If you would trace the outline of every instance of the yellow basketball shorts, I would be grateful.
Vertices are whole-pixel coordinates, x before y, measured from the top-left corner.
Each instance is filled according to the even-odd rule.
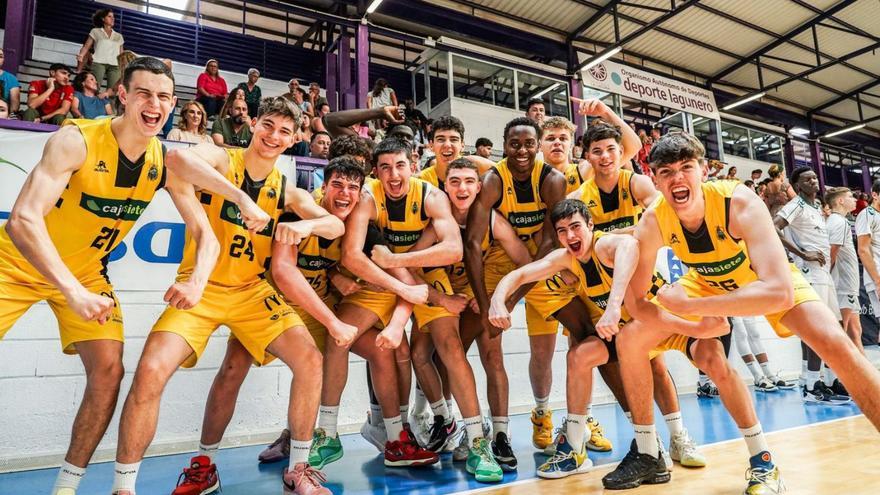
[[[116,303],[108,322],[101,324],[96,321],[86,321],[71,310],[65,298],[58,289],[47,281],[35,284],[29,275],[26,282],[24,277],[16,277],[13,271],[0,270],[0,340],[15,323],[31,306],[40,301],[45,300],[57,318],[62,349],[65,354],[77,354],[76,343],[95,340],[107,340],[124,341],[121,307],[110,283],[99,275],[89,280],[80,281],[85,288],[91,292],[112,298]]]
[[[553,316],[577,296],[577,287],[565,284],[560,274],[556,274],[552,277],[537,283],[525,297],[526,303],[526,321],[529,336],[555,334],[560,324]]]
[[[168,332],[180,335],[195,352],[183,364],[184,368],[194,366],[203,353],[211,335],[219,326],[225,325],[250,353],[257,365],[266,365],[274,359],[265,349],[286,330],[298,326],[304,326],[304,322],[266,280],[259,280],[254,283],[238,287],[227,287],[208,284],[199,303],[189,310],[180,310],[168,306],[152,328],[151,332]]]
[[[414,306],[413,313],[420,331],[429,332],[427,325],[440,318],[449,317],[458,318],[458,315],[450,312],[443,307],[431,304]],[[423,279],[437,291],[447,295],[453,295],[452,287],[445,269],[433,269],[423,274]]]
[[[363,308],[375,314],[379,319],[383,327],[388,326],[397,302],[397,295],[391,292],[379,292],[371,290],[360,290],[354,293],[344,297],[341,304],[352,304]],[[436,319],[449,316],[458,317],[441,306],[436,306],[429,304],[414,306],[413,311],[418,327],[423,331],[428,331],[424,327]],[[423,274],[424,281],[439,291],[448,295],[452,294],[451,285],[444,269],[435,269]]]
[[[298,306],[292,306],[297,315],[301,318],[319,350],[323,353],[325,349],[326,341],[328,337],[328,332],[326,328],[308,312]],[[321,300],[334,312],[338,301],[336,295],[331,292]]]

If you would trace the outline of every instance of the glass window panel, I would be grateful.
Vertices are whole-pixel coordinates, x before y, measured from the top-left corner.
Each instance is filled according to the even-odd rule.
[[[718,121],[701,117],[694,117],[693,123],[694,135],[704,144],[707,159],[713,159],[720,160],[720,149],[717,131]]]
[[[427,100],[427,94],[425,82],[425,77],[427,70],[427,64],[422,64],[414,73],[414,86],[413,90],[415,97],[414,98],[416,105],[421,105]]]
[[[725,155],[730,155],[748,158],[750,157],[749,151],[750,147],[748,129],[730,124],[722,121],[721,126],[723,147]]]
[[[751,135],[754,159],[757,160],[772,163],[780,163],[783,158],[783,140],[778,136],[758,131],[752,130]]]
[[[511,109],[515,107],[513,88],[513,82],[514,74],[513,70],[504,68],[496,65],[461,57],[453,56],[454,83],[453,88],[455,97],[471,100]]]
[[[429,76],[429,91],[432,108],[437,106],[449,97],[448,90],[448,64],[447,53],[441,52],[430,59],[427,64]]]
[[[518,86],[520,109],[525,111],[528,101],[533,98],[539,98],[544,101],[545,109],[546,116],[562,116],[570,119],[568,96],[568,86],[565,82],[551,79],[536,75],[519,71],[517,75],[518,79]]]

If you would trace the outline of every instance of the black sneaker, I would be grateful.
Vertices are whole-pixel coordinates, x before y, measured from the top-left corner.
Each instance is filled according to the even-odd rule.
[[[852,400],[847,396],[836,395],[829,387],[820,381],[815,384],[814,389],[808,389],[804,386],[802,395],[804,402],[812,403],[816,403],[828,405],[848,404]]]
[[[851,398],[850,394],[839,379],[835,379],[831,386],[827,388],[829,388],[835,395],[849,397]]]
[[[457,431],[457,423],[452,419],[447,425],[445,418],[441,415],[435,415],[433,424],[429,430],[429,439],[425,449],[435,452],[440,452],[444,447],[450,438],[454,437]]]
[[[660,484],[670,482],[671,475],[661,456],[655,457],[638,452],[635,440],[633,440],[629,451],[614,471],[610,472],[602,478],[603,485],[606,489],[615,490],[632,489],[644,484]]]
[[[720,396],[718,389],[711,381],[702,385],[698,383],[698,386],[696,391],[697,397],[708,398],[712,398]]]
[[[492,451],[495,459],[504,472],[511,472],[517,470],[517,461],[512,450],[507,434],[503,432],[500,432],[495,435],[495,438],[492,442]]]

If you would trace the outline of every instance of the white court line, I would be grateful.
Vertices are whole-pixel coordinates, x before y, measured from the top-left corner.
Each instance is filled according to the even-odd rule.
[[[498,490],[503,488],[544,481],[541,478],[535,477],[533,478],[519,480],[508,483],[497,484],[459,492],[454,492],[455,495],[469,495],[483,493]],[[774,434],[786,432],[822,425],[863,417],[863,413],[858,415],[850,416],[824,421],[791,427],[764,433],[769,436]],[[616,467],[620,461],[612,463],[595,466],[584,472],[591,473]],[[700,445],[700,447],[707,447],[721,445],[728,443],[742,441],[741,437],[716,442]]]

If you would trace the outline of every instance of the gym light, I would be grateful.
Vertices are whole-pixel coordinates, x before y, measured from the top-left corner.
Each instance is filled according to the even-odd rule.
[[[800,136],[805,136],[810,134],[810,131],[807,129],[799,127],[793,127],[789,132],[790,134]]]
[[[623,48],[620,46],[616,46],[603,53],[597,57],[591,60],[584,66],[582,70],[588,70],[594,66],[606,60],[620,52]]]
[[[823,137],[827,138],[839,135],[860,129],[866,127],[867,123],[862,123],[847,127],[825,134]]]
[[[563,83],[555,83],[534,95],[529,98],[540,98],[549,92],[559,87]]]
[[[729,104],[721,109],[724,110],[729,110],[736,107],[741,105],[758,99],[766,95],[766,92],[763,91],[747,97]]]
[[[375,12],[383,1],[384,0],[373,0],[373,2],[368,7],[366,12],[367,14],[371,14]]]

